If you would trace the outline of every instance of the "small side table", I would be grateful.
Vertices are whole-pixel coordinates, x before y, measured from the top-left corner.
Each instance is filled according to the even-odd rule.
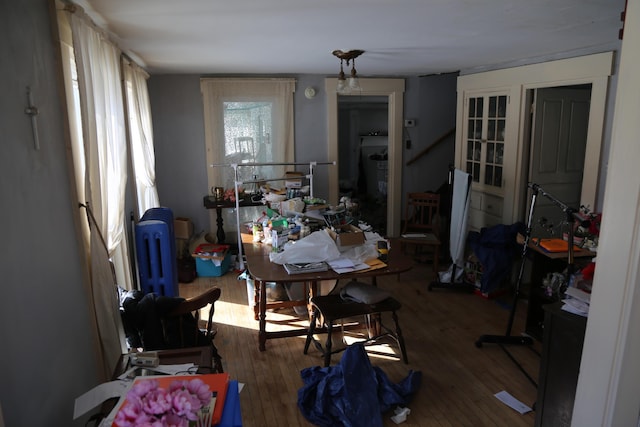
[[[231,209],[236,208],[236,203],[228,200],[218,200],[213,196],[204,196],[203,201],[204,207],[208,209],[216,209],[216,218],[217,230],[216,232],[217,242],[221,244],[225,243],[226,235],[223,226],[222,209]],[[264,206],[262,202],[255,202],[251,199],[242,199],[239,203],[239,207]]]

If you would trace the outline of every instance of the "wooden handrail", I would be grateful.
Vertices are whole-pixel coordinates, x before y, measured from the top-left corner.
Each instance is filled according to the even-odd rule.
[[[435,140],[432,144],[428,146],[407,162],[406,163],[407,166],[410,165],[429,152],[433,148],[449,137],[451,135],[455,133],[455,127],[445,133]]]

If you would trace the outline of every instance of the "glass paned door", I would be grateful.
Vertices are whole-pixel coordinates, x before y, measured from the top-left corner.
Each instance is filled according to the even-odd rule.
[[[465,156],[466,170],[472,177],[473,182],[487,186],[502,188],[503,184],[503,170],[506,121],[506,115],[508,99],[507,95],[492,95],[488,96],[468,97],[467,107],[468,111],[467,117],[466,151]]]
[[[487,122],[486,156],[485,163],[484,184],[497,187],[502,187],[504,148],[506,117],[507,95],[501,95],[497,96],[488,96],[489,108]]]
[[[482,141],[483,133],[483,116],[484,98],[478,97],[476,98],[469,98],[468,107],[467,140],[466,163],[466,172],[470,174],[474,182],[480,182]]]

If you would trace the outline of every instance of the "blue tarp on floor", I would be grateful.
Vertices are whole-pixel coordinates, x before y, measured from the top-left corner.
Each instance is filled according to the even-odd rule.
[[[362,344],[354,344],[347,347],[338,365],[323,368],[318,366],[302,369],[301,374],[304,385],[298,392],[298,407],[307,420],[318,426],[325,427],[343,426],[348,427],[374,427],[383,426],[382,414],[398,406],[407,406],[410,399],[420,386],[422,376],[420,371],[410,371],[407,377],[398,384],[392,383],[380,368],[372,366]]]

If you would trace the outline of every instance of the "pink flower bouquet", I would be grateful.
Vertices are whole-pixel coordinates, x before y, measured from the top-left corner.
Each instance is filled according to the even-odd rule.
[[[211,402],[211,392],[209,386],[200,379],[196,378],[192,380],[176,380],[170,383],[169,387],[165,389],[160,387],[158,381],[151,379],[135,383],[126,396],[126,401],[115,417],[114,424],[121,427],[146,426],[152,427],[171,426],[187,427],[191,421],[197,421],[199,410]]]

